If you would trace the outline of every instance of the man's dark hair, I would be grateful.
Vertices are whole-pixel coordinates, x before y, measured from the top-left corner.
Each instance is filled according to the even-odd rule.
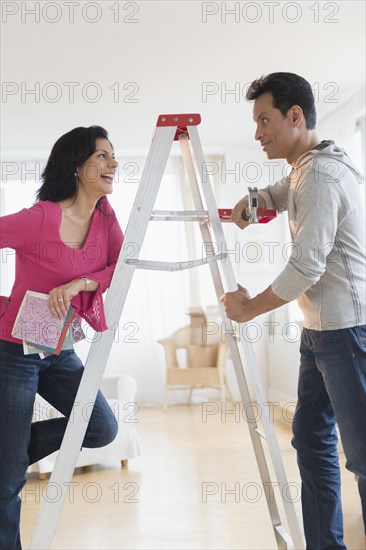
[[[38,190],[36,196],[37,200],[48,200],[54,202],[58,202],[72,197],[77,193],[78,181],[75,175],[76,169],[82,165],[96,150],[96,140],[103,137],[109,141],[107,131],[100,126],[92,126],[90,127],[78,127],[63,135],[57,140],[52,149],[46,165],[42,173],[43,184]]]
[[[283,72],[275,72],[253,81],[249,87],[246,94],[246,99],[251,101],[256,99],[265,93],[271,93],[273,97],[273,107],[279,109],[284,117],[292,106],[296,105],[300,106],[304,114],[307,129],[314,129],[316,125],[316,114],[314,97],[312,89],[308,81],[302,77],[293,73]]]

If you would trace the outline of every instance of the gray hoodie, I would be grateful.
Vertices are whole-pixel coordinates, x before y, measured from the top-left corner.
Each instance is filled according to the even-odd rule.
[[[304,314],[304,327],[316,330],[333,330],[366,324],[365,306],[366,294],[365,227],[365,217],[359,185],[364,179],[344,151],[331,141],[324,141],[314,149],[300,156],[289,175],[260,191],[266,203],[266,208],[275,208],[281,211],[288,210],[290,228],[293,245],[291,256],[285,268],[272,284],[273,291],[281,298],[287,301],[297,300]]]

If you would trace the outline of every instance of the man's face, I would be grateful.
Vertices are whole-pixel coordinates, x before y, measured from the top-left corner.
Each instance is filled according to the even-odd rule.
[[[271,93],[264,93],[255,100],[253,111],[253,118],[257,125],[257,129],[255,135],[255,139],[260,141],[264,151],[269,159],[282,158],[288,158],[294,146],[295,133],[295,129],[292,122],[291,113],[291,109],[285,118],[280,110],[272,106],[273,97]]]

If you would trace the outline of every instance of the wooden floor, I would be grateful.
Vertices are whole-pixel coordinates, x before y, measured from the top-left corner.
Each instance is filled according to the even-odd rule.
[[[142,446],[142,457],[130,460],[128,469],[121,469],[117,463],[77,472],[73,479],[74,486],[67,499],[53,546],[54,549],[104,549],[172,550],[205,549],[268,550],[277,548],[245,421],[227,413],[217,405],[217,413],[204,417],[202,406],[171,406],[166,413],[159,409],[139,409],[137,426]],[[343,469],[343,495],[346,541],[349,550],[366,549],[357,486],[352,475]],[[54,491],[47,494],[45,482],[41,482],[32,474],[22,494],[22,546],[27,549],[38,513],[42,492],[50,500],[58,497]],[[289,423],[275,423],[289,482],[295,489],[296,509],[300,515],[300,503],[298,497],[299,478],[293,449],[290,444],[291,433]]]

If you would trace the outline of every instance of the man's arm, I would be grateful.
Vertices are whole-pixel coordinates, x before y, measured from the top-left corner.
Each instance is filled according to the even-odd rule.
[[[238,290],[234,292],[228,292],[220,298],[224,305],[226,314],[229,319],[242,323],[250,321],[257,316],[277,308],[289,302],[282,299],[274,293],[271,285],[264,291],[253,298],[250,298],[248,291],[238,284]]]

